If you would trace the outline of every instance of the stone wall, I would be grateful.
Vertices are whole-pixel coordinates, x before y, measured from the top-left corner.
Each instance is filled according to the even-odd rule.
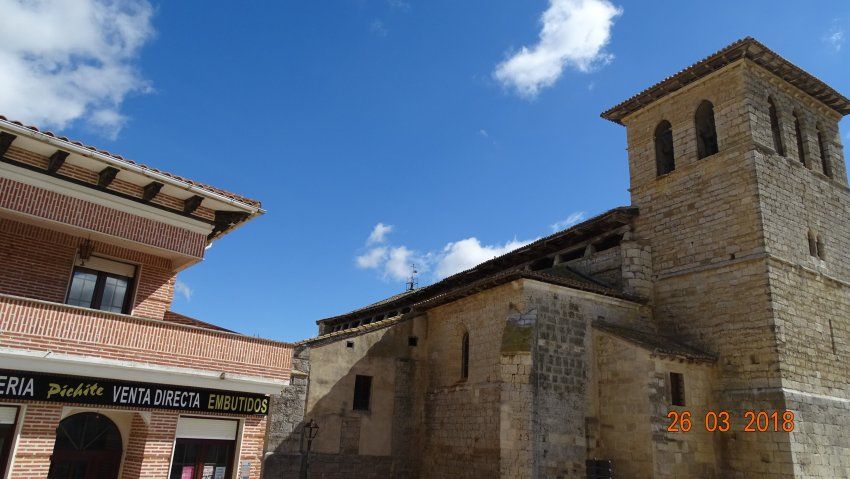
[[[650,309],[639,304],[533,281],[523,281],[526,310],[535,314],[536,326],[532,368],[533,398],[533,428],[532,441],[535,477],[582,477],[585,472],[585,462],[593,448],[587,438],[600,435],[595,424],[608,405],[599,398],[598,393],[602,388],[595,383],[598,378],[593,358],[596,354],[590,332],[593,321],[602,320],[622,326],[644,329],[652,328]],[[635,442],[641,438],[631,429],[617,440]],[[639,403],[641,390],[628,397]]]
[[[755,113],[752,128],[759,185],[760,207],[764,225],[772,310],[775,320],[785,406],[796,413],[798,426],[791,435],[794,473],[801,477],[841,477],[850,473],[850,434],[848,430],[850,395],[850,367],[846,361],[850,348],[850,260],[846,253],[850,248],[850,192],[847,188],[846,169],[838,133],[839,115],[759,67],[751,66],[747,79],[749,104]],[[781,157],[773,148],[772,135],[766,111],[768,94],[774,102],[779,115],[785,155]],[[800,121],[805,163],[801,163],[791,115],[795,111]],[[808,237],[812,233],[823,246],[820,257],[811,254]],[[827,176],[823,156],[834,172],[831,178]],[[817,139],[818,129],[824,141],[823,155]]]
[[[592,246],[586,255],[580,258],[566,262],[568,266],[575,270],[594,277],[610,285],[617,287],[622,286],[622,253],[619,246],[615,246],[601,251],[595,251]]]
[[[837,132],[838,115],[754,64],[744,60],[700,80],[627,118],[633,203],[642,211],[634,226],[637,238],[649,241],[652,250],[656,315],[659,326],[721,357],[715,408],[732,412],[735,432],[718,435],[722,474],[761,474],[765,477],[833,477],[846,466],[846,435],[839,432],[844,420],[837,415],[847,404],[848,370],[842,356],[850,339],[848,292],[850,261],[844,253],[850,246],[850,208],[845,167]],[[781,432],[742,433],[744,410],[782,411],[787,407],[798,407],[803,429],[790,435]],[[720,153],[696,160],[692,112],[703,98],[713,102]],[[673,123],[676,170],[656,179],[652,134],[655,125],[664,118]],[[785,157],[776,154],[768,111],[768,95],[777,106]],[[791,113],[796,112],[801,121],[805,162],[801,163]],[[810,254],[808,233],[822,237],[825,260]],[[824,153],[833,171],[833,179],[825,176],[817,129],[824,140]],[[830,415],[808,398],[813,394],[832,402]],[[826,432],[822,435],[806,433],[807,416]]]
[[[594,332],[594,381],[591,392],[597,405],[595,413],[589,415],[591,428],[588,432],[588,458],[614,460],[614,468],[616,476],[638,479],[652,477],[653,466],[651,425],[652,421],[649,394],[649,377],[654,367],[648,353],[606,333]]]
[[[678,478],[682,477],[707,479],[725,477],[720,468],[720,450],[718,443],[723,434],[716,432],[710,432],[707,428],[705,419],[708,412],[719,413],[714,388],[716,381],[714,363],[695,363],[680,359],[654,357],[652,361],[648,383],[649,389],[648,399],[650,407],[649,421],[652,437],[653,478]],[[682,413],[687,412],[691,414],[692,428],[686,432],[667,431],[671,421],[666,415],[672,410]],[[685,406],[672,406],[670,379],[670,372],[683,374]]]
[[[635,236],[651,243],[656,321],[660,328],[720,357],[715,409],[731,411],[737,432],[743,429],[740,419],[746,409],[783,410],[782,395],[764,395],[759,390],[781,386],[776,330],[765,260],[765,221],[760,208],[759,180],[750,130],[750,110],[746,86],[747,70],[742,61],[706,77],[627,118],[632,186],[632,201],[642,212],[635,222]],[[781,434],[736,432],[717,436],[727,444],[720,449],[722,475],[763,474],[767,477],[788,477],[791,473],[788,457],[789,438]],[[697,160],[694,121],[695,109],[703,99],[713,102],[719,153]],[[659,178],[655,175],[653,131],[662,118],[672,122],[676,170]]]
[[[297,477],[302,462],[301,435],[305,423],[313,419],[319,427],[310,456],[309,476],[313,478],[359,477],[364,478],[413,477],[417,462],[412,453],[418,428],[414,406],[413,388],[419,363],[425,352],[418,352],[424,345],[411,346],[408,339],[425,333],[421,318],[410,318],[392,326],[337,340],[300,347],[293,358],[292,384],[272,402],[264,465],[264,478]],[[353,410],[355,375],[372,376],[372,384],[369,411]],[[309,382],[302,373],[310,373]]]
[[[516,358],[503,369],[502,340],[507,318],[523,309],[520,282],[513,282],[428,310],[428,373],[425,409],[424,452],[422,462],[422,478],[460,478],[501,477],[500,457],[502,449],[500,420],[502,416],[500,379],[514,367],[522,365],[522,359]],[[465,333],[469,334],[470,354],[468,379],[461,378],[461,341]],[[517,395],[514,406],[521,407],[523,399]],[[511,462],[515,464],[526,462],[519,458],[511,458]],[[506,464],[507,472],[517,469]]]

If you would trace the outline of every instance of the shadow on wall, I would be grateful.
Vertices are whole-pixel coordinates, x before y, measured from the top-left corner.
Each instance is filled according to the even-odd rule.
[[[301,441],[305,423],[314,420],[319,427],[310,455],[308,477],[319,479],[344,477],[369,479],[412,477],[416,458],[412,452],[417,445],[415,435],[417,421],[413,405],[414,347],[409,346],[413,320],[409,319],[383,329],[297,349],[294,354],[292,384],[272,401],[267,436],[263,478],[300,478],[303,457]],[[356,375],[370,376],[372,380],[369,411],[355,411],[353,407]],[[307,375],[298,373],[311,373],[310,408],[306,416],[308,386]]]

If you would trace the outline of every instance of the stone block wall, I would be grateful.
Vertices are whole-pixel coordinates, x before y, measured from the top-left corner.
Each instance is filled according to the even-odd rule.
[[[419,352],[424,345],[411,346],[408,339],[424,332],[419,320],[412,318],[389,327],[328,342],[299,347],[294,353],[291,385],[272,401],[267,433],[263,475],[268,478],[297,477],[302,463],[301,436],[305,422],[313,420],[320,426],[310,454],[309,477],[324,479],[348,477],[371,478],[395,477],[400,478],[415,477],[417,437],[421,413],[415,409],[413,389],[424,352]],[[368,411],[353,410],[355,375],[372,376],[370,406]]]
[[[608,333],[594,330],[594,379],[590,386],[596,388],[597,411],[592,421],[597,431],[588,444],[588,457],[613,460],[616,477],[640,478],[720,478],[719,462],[718,433],[708,432],[703,425],[706,412],[714,408],[713,386],[714,364],[689,362],[684,360],[654,357],[650,351]],[[672,406],[670,388],[670,372],[683,373],[685,389],[685,406]],[[691,413],[692,428],[686,432],[668,431],[670,411]]]
[[[627,293],[643,299],[651,300],[653,295],[652,280],[652,247],[647,241],[635,241],[631,232],[627,232],[619,248],[622,256],[621,267],[622,288]]]
[[[779,122],[781,141],[786,158],[801,164],[796,138],[793,115],[797,115],[803,136],[803,148],[807,168],[821,178],[826,180],[823,155],[831,167],[833,176],[830,180],[847,187],[847,174],[838,124],[841,118],[839,114],[770,72],[751,62],[745,62],[746,74],[744,80],[749,114],[751,134],[756,148],[761,151],[776,154],[770,119],[768,98],[773,100]],[[822,156],[817,134],[820,130],[824,151]]]
[[[533,407],[533,425],[532,444],[536,477],[582,477],[585,473],[585,461],[593,449],[587,438],[600,435],[594,423],[599,421],[598,415],[607,405],[598,396],[593,360],[595,354],[591,331],[593,321],[602,320],[623,326],[642,329],[653,328],[648,308],[636,303],[591,294],[526,279],[523,283],[526,309],[535,313],[536,327],[532,361]],[[619,440],[639,441],[633,430]],[[629,396],[639,402],[640,396]]]
[[[713,363],[695,363],[680,359],[653,357],[648,384],[649,390],[650,415],[649,420],[651,429],[653,466],[653,478],[673,478],[688,477],[709,479],[724,477],[720,469],[721,456],[718,443],[725,434],[717,431],[711,432],[706,428],[715,426],[714,421],[706,427],[706,416],[709,411],[720,413],[715,395],[715,369]],[[667,431],[671,421],[666,415],[674,410],[680,413],[690,412],[692,425],[688,432]],[[672,406],[670,373],[683,374],[685,406]]]
[[[503,368],[502,343],[506,320],[509,316],[523,310],[520,282],[513,282],[428,310],[428,372],[425,411],[424,449],[421,477],[432,478],[515,477],[511,475],[501,476],[503,470],[507,474],[518,469],[510,465],[500,466],[502,427],[500,423],[503,414],[500,382],[504,374],[509,374]],[[465,380],[461,376],[461,344],[464,333],[469,333],[469,375]],[[507,370],[522,365],[522,359],[516,358],[504,366]],[[516,395],[513,405],[521,407],[524,398]],[[514,457],[511,461],[514,465],[523,462],[522,458]],[[519,382],[517,394],[526,393]]]
[[[648,353],[608,334],[594,331],[594,382],[591,390],[598,410],[592,415],[595,433],[587,448],[589,458],[613,460],[615,474],[619,477],[626,477],[638,479],[652,477],[653,468],[651,424],[652,420],[649,399],[649,379],[653,366]]]
[[[754,115],[749,100],[747,63],[740,61],[670,95],[626,119],[632,175],[632,201],[642,212],[633,225],[636,239],[646,241],[651,245],[655,315],[658,328],[720,357],[714,409],[729,411],[733,417],[742,418],[746,409],[781,410],[785,407],[781,395],[762,394],[760,390],[781,387],[776,321],[771,309],[771,292],[767,274],[764,217],[760,208],[761,194],[758,158],[752,143],[751,122]],[[737,434],[722,436],[720,475],[750,474],[784,478],[791,473],[787,451],[790,439],[781,433]],[[719,153],[697,160],[694,121],[695,108],[704,99],[713,103]],[[656,179],[652,133],[662,118],[672,122],[676,170]]]
[[[839,115],[759,67],[751,66],[748,81],[748,99],[754,114],[752,129],[756,151],[754,155],[759,182],[760,207],[764,226],[772,311],[775,319],[784,404],[797,415],[797,426],[790,438],[795,474],[801,477],[840,477],[848,474],[848,404],[850,400],[850,367],[846,361],[850,348],[850,260],[846,253],[850,248],[850,192],[847,188],[846,168],[838,133]],[[786,155],[779,155],[773,148],[773,138],[766,112],[768,95],[776,103]],[[800,122],[805,164],[800,161],[791,112],[796,112]],[[823,247],[813,255],[808,240],[812,233]],[[832,178],[826,175],[824,155],[832,170]],[[822,136],[823,149],[818,141],[817,132]]]
[[[622,270],[623,256],[619,246],[616,246],[611,248],[600,251],[595,251],[591,249],[591,254],[585,256],[577,259],[566,262],[568,266],[575,270],[594,277],[612,286],[619,287],[622,285]]]

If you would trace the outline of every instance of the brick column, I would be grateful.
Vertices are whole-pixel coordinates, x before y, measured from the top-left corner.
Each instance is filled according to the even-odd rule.
[[[22,416],[23,422],[17,447],[15,452],[10,479],[34,479],[47,477],[50,465],[50,458],[54,447],[56,431],[60,421],[62,409],[62,405],[40,404],[28,404]]]
[[[178,414],[173,412],[157,411],[152,411],[150,422],[147,426],[147,432],[143,447],[143,458],[138,470],[138,478],[164,478],[168,476],[174,440],[176,433]],[[133,445],[133,438],[131,433],[130,445]],[[134,417],[134,431],[137,422]]]
[[[245,418],[242,435],[241,454],[237,465],[240,471],[243,464],[250,461],[250,467],[249,474],[251,479],[259,479],[262,466],[262,455],[266,429],[266,416],[249,416]]]
[[[135,413],[133,417],[129,439],[125,447],[124,459],[122,471],[122,479],[142,479],[141,471],[144,460],[145,448],[149,429],[141,414]]]

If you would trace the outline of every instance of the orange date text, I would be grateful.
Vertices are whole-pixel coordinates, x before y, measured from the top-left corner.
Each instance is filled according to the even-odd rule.
[[[791,411],[758,411],[748,410],[743,413],[743,432],[781,432],[792,432],[795,428],[795,414]],[[712,432],[726,432],[732,429],[732,415],[727,411],[718,411],[708,410],[702,418],[702,425],[705,431]],[[690,432],[694,426],[695,419],[690,411],[673,411],[668,412],[667,417],[670,421],[667,427],[667,432]]]

